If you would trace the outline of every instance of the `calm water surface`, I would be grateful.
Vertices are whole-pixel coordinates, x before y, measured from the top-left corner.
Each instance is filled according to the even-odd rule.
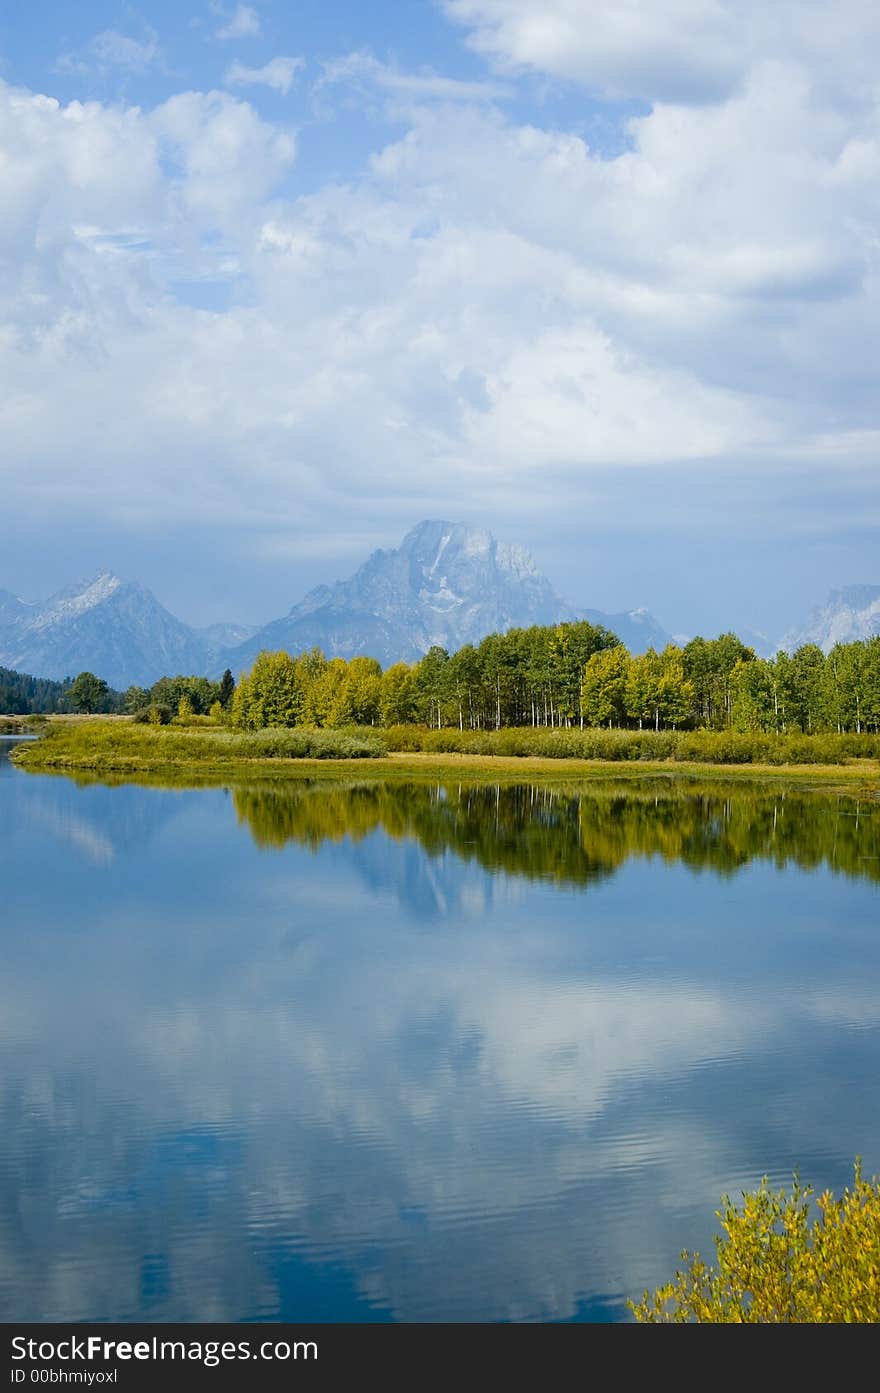
[[[0,1318],[8,1320],[625,1320],[625,1299],[670,1276],[682,1246],[710,1249],[717,1200],[770,1176],[786,1182],[795,1166],[817,1186],[846,1184],[856,1152],[869,1172],[880,1170],[880,804],[737,785],[694,786],[664,780],[551,788],[473,788],[324,783],[188,790],[99,786],[18,772],[0,755],[2,974],[0,981]]]

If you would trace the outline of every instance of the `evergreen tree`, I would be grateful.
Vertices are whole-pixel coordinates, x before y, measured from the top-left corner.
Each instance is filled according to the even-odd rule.
[[[220,681],[217,699],[223,708],[228,710],[231,704],[235,688],[235,682],[231,671],[228,667],[224,672]]]

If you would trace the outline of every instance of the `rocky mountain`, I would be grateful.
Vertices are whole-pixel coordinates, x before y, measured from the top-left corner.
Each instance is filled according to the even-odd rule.
[[[351,657],[359,653],[377,657],[383,666],[398,660],[414,661],[434,644],[452,650],[468,642],[477,642],[488,633],[520,625],[551,623],[574,616],[522,548],[497,542],[488,531],[446,521],[424,521],[408,532],[398,549],[376,550],[350,579],[314,589],[282,619],[272,622],[226,658],[246,666],[262,648],[283,648],[295,653],[316,644],[329,654]]]
[[[550,624],[582,617],[614,629],[636,651],[643,651],[651,643],[666,643],[668,637],[645,610],[617,615],[576,609],[560,597],[523,547],[498,542],[487,530],[449,521],[423,520],[406,535],[398,548],[377,550],[349,579],[313,590],[284,617],[260,629],[246,643],[220,654],[214,667],[231,666],[235,672],[245,669],[262,649],[283,649],[295,653],[316,645],[329,655],[349,657],[361,654],[376,657],[385,666],[399,660],[415,661],[434,644],[452,651],[469,642],[478,643],[486,634],[538,624]]]
[[[56,680],[90,669],[119,689],[131,684],[150,685],[160,674],[203,672],[207,659],[206,645],[194,631],[170,614],[145,587],[133,582],[124,582],[106,570],[89,580],[57,593],[43,606],[23,606],[24,613],[12,612],[11,622],[0,623],[0,665]]]
[[[815,643],[828,653],[835,644],[867,639],[880,635],[880,585],[861,584],[843,587],[830,592],[824,604],[815,608],[808,623],[801,629],[791,630],[782,640],[780,646],[790,653],[806,643]]]

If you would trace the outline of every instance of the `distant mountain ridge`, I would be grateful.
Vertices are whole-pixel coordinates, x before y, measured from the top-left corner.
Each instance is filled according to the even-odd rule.
[[[57,680],[88,669],[95,672],[116,688],[150,684],[163,673],[200,672],[206,661],[206,647],[195,632],[168,612],[148,589],[135,582],[125,582],[111,572],[103,570],[92,578],[59,591],[43,606],[24,606],[24,612],[0,628],[0,664],[14,669]]]
[[[792,629],[782,640],[780,646],[790,653],[806,643],[815,643],[827,654],[836,644],[868,639],[880,635],[880,585],[856,584],[831,590],[823,605],[815,607],[808,622],[802,629]]]
[[[264,627],[245,643],[221,655],[220,662],[247,666],[261,649],[283,648],[295,653],[316,644],[327,653],[347,657],[363,654],[377,658],[385,666],[398,660],[415,661],[436,644],[451,651],[492,633],[535,624],[551,624],[576,618],[576,611],[559,597],[523,547],[498,542],[487,530],[444,520],[426,520],[417,525],[404,538],[399,548],[375,551],[349,579],[313,590],[286,615]]]
[[[27,603],[7,590],[0,590],[0,666],[57,680],[90,668],[119,690],[131,685],[148,686],[160,676],[181,673],[219,675],[228,665],[236,675],[249,667],[261,649],[286,649],[294,654],[318,645],[328,656],[372,655],[386,667],[397,660],[415,661],[434,644],[452,651],[496,631],[584,619],[611,629],[633,653],[666,646],[671,637],[645,608],[615,613],[573,605],[559,595],[523,547],[497,541],[486,529],[444,520],[426,520],[412,529],[397,548],[377,550],[347,579],[313,589],[284,616],[257,629],[220,623],[198,630],[174,617],[147,588],[104,570],[55,594],[44,604]],[[803,630],[793,630],[777,646],[744,630],[740,636],[765,655],[815,641],[827,652],[835,643],[880,634],[880,586],[860,585],[834,590]]]
[[[617,614],[575,607],[560,597],[523,547],[498,541],[486,529],[444,520],[425,520],[412,529],[397,548],[376,550],[348,579],[312,590],[284,616],[257,629],[219,623],[198,631],[175,617],[141,584],[122,580],[108,569],[54,594],[45,604],[29,604],[7,591],[0,591],[0,664],[57,680],[90,668],[117,688],[148,685],[164,674],[206,672],[217,677],[228,665],[236,674],[248,668],[262,649],[284,649],[296,653],[318,645],[329,656],[369,655],[387,666],[398,660],[415,661],[435,644],[453,651],[466,643],[477,643],[489,633],[585,618],[612,629],[635,652],[667,643],[670,637],[645,609]]]

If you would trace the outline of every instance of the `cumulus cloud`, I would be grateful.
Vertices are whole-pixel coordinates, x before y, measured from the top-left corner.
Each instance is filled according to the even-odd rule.
[[[303,58],[278,56],[259,68],[249,67],[236,61],[227,70],[225,77],[225,84],[235,86],[262,85],[280,92],[285,95],[289,92],[296,75],[304,66]]]
[[[262,23],[258,12],[251,6],[238,4],[231,15],[223,9],[223,5],[215,4],[211,6],[218,15],[224,16],[225,21],[215,32],[215,37],[221,40],[228,40],[242,38],[256,38],[262,36]]]
[[[870,0],[849,0],[833,9],[821,0],[780,0],[769,6],[758,0],[590,0],[444,0],[447,14],[467,29],[471,45],[507,71],[527,70],[581,82],[606,97],[694,103],[722,100],[732,95],[754,64],[768,60],[794,60],[813,69],[818,85],[833,85],[844,96],[873,89],[872,60],[880,35],[880,14]]]
[[[314,532],[344,497],[352,508],[380,499],[386,528],[438,511],[529,513],[565,490],[571,511],[589,507],[593,471],[686,464],[725,479],[733,469],[825,468],[837,458],[870,471],[880,442],[874,363],[878,360],[878,118],[854,66],[848,102],[802,38],[786,57],[753,36],[736,78],[698,107],[687,92],[629,121],[623,153],[603,159],[577,134],[508,118],[471,85],[390,68],[368,55],[350,55],[326,74],[326,86],[367,82],[391,104],[401,132],[376,150],[360,177],[293,197],[286,181],[297,152],[293,135],[228,93],[182,92],[152,110],[53,99],[0,87],[0,234],[8,272],[1,274],[4,459],[10,498],[69,498],[119,518],[233,521],[277,548],[279,536]],[[185,288],[198,278],[223,286],[224,314],[193,307]],[[869,40],[874,19],[856,0],[847,6],[847,53]],[[76,486],[71,485],[70,439],[77,440]]]

